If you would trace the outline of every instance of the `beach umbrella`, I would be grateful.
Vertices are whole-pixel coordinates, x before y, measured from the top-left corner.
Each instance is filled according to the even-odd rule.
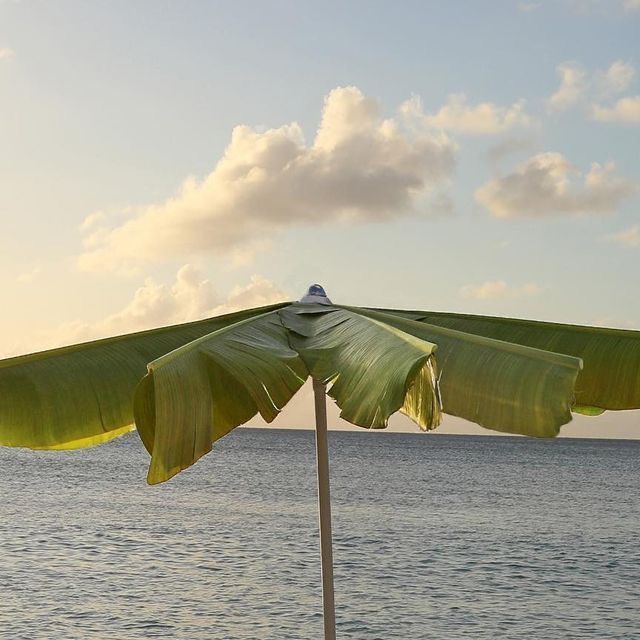
[[[341,410],[341,418],[366,429],[386,428],[390,416],[400,410],[425,431],[437,427],[444,412],[497,431],[539,437],[555,437],[574,411],[594,416],[606,410],[640,409],[640,332],[461,314],[363,308],[332,304],[320,285],[313,285],[300,301],[250,309],[205,320],[114,337],[0,361],[0,441],[1,445],[39,449],[72,449],[100,444],[135,428],[151,457],[147,480],[152,484],[166,481],[210,451],[214,442],[259,414],[270,423],[310,376],[314,383],[325,639],[335,638],[326,410],[326,389]]]

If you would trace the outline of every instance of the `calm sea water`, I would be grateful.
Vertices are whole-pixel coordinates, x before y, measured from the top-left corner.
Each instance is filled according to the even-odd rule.
[[[338,636],[342,639],[504,639],[640,638],[640,441],[564,440],[542,441],[514,438],[334,432],[330,434]],[[144,482],[147,458],[135,434],[96,449],[61,453],[0,449],[0,637],[13,640],[178,638],[186,640],[319,639],[322,635],[313,432],[240,428],[223,440],[207,458],[165,485],[149,488]]]

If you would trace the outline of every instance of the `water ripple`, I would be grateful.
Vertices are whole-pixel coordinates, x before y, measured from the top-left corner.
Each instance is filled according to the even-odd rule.
[[[546,442],[517,439],[361,433],[331,433],[336,597],[339,638],[352,640],[572,638],[624,639],[636,637],[640,628],[640,509],[639,442],[565,440]],[[198,640],[309,640],[321,637],[322,609],[319,576],[313,433],[242,429],[223,440],[213,454],[167,484],[152,488],[143,484],[147,459],[134,434],[94,450],[58,453],[0,449],[0,638],[11,640],[125,640],[143,638]]]

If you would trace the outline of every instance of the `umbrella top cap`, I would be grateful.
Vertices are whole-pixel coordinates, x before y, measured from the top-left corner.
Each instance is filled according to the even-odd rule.
[[[313,284],[309,287],[305,296],[300,299],[300,303],[323,304],[332,304],[330,299],[328,298],[324,289],[321,285],[317,284]]]

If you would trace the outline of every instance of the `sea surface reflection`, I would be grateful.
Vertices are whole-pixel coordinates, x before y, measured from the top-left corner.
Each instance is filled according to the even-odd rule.
[[[536,441],[522,438],[335,432],[330,434],[338,638],[363,640],[452,639],[640,638],[640,442],[583,440]],[[322,633],[313,431],[238,429],[197,465],[164,485],[149,488],[144,481],[148,459],[135,434],[95,449],[61,453],[0,449],[0,637],[13,640],[174,638],[188,640],[318,640]]]

